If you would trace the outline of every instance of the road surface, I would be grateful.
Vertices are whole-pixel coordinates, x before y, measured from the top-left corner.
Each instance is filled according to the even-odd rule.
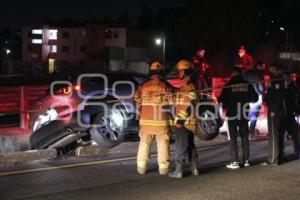
[[[275,167],[263,167],[256,164],[265,158],[267,154],[267,141],[257,141],[251,143],[252,162],[252,166],[248,168],[242,168],[238,170],[229,170],[224,167],[229,160],[229,145],[221,145],[199,150],[199,164],[200,176],[196,177],[188,176],[180,180],[158,175],[155,160],[155,156],[151,158],[150,171],[147,175],[137,175],[134,155],[128,155],[128,157],[122,159],[110,158],[104,161],[94,159],[78,158],[59,159],[54,161],[33,163],[21,166],[16,166],[4,169],[0,169],[0,199],[34,199],[38,200],[47,199],[61,200],[70,199],[75,200],[79,199],[100,200],[110,199],[111,200],[118,199],[122,200],[133,199],[153,199],[157,200],[164,199],[209,199],[251,199],[255,200],[262,199],[300,199],[300,160],[291,160],[282,165]],[[292,154],[292,149],[290,145],[287,149],[287,154]],[[10,174],[6,173],[10,170]]]

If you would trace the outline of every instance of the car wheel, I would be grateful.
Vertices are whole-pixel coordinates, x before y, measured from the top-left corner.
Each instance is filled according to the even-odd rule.
[[[93,140],[100,146],[107,148],[111,148],[116,146],[122,142],[123,142],[125,138],[126,120],[125,121],[121,110],[116,108],[114,109],[108,108],[108,110],[106,114],[104,114],[104,112],[97,115],[94,121],[93,126],[90,130],[90,133]]]
[[[200,114],[199,112],[200,119],[197,124],[198,128],[196,134],[200,139],[207,141],[211,140],[218,136],[219,132],[219,116],[215,116],[217,115],[211,110],[213,109],[206,108],[204,109],[200,109]]]

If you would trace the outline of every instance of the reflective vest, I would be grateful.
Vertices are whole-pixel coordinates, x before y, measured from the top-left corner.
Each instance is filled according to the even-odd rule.
[[[181,87],[175,94],[175,107],[176,115],[174,123],[179,123],[183,125],[192,132],[195,133],[197,129],[197,121],[195,112],[196,108],[196,103],[198,99],[196,90],[195,85],[191,83],[186,83],[183,79],[182,82]]]

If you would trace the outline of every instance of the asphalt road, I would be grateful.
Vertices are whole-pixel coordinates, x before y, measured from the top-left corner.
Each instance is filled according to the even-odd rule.
[[[176,180],[163,176],[158,175],[154,156],[151,160],[150,171],[147,175],[138,175],[135,170],[135,160],[131,157],[119,160],[114,160],[98,161],[94,159],[66,159],[47,162],[32,163],[25,166],[17,166],[7,169],[0,169],[0,199],[35,199],[39,200],[46,199],[70,199],[74,200],[79,199],[111,199],[120,199],[124,200],[129,199],[154,199],[158,200],[165,199],[253,199],[300,199],[300,160],[290,161],[280,166],[274,167],[263,167],[256,164],[266,158],[266,141],[258,141],[251,144],[252,161],[253,165],[248,168],[244,168],[237,170],[229,170],[224,167],[229,159],[229,150],[228,145],[217,146],[199,151],[199,169],[201,173],[199,177],[194,177],[188,176],[180,180]],[[19,174],[6,176],[3,171],[17,171],[30,168],[29,172],[24,171]],[[293,151],[289,145],[286,152],[289,154]]]

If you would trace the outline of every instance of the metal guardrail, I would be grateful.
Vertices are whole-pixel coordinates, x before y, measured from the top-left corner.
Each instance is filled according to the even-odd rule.
[[[11,115],[15,114],[20,116],[20,128],[25,129],[29,129],[29,120],[28,113],[33,112],[37,112],[29,109],[34,105],[36,100],[44,96],[49,87],[50,86],[18,86],[20,87],[12,86],[9,87],[0,87],[0,117]],[[221,90],[226,87],[224,86],[228,79],[224,78],[213,78],[213,86],[210,88],[208,88],[197,91],[199,93],[204,92],[211,91],[213,96],[217,97],[221,94]],[[271,81],[269,77],[265,76],[264,80],[256,82],[255,83],[262,82],[260,83],[266,84]],[[120,100],[113,100],[106,103],[114,103]],[[231,87],[245,84],[236,84],[236,85],[225,86],[227,87]],[[255,82],[245,83],[248,84],[252,84]],[[1,128],[1,122],[0,125]]]
[[[29,125],[28,112],[29,108],[33,105],[36,100],[44,96],[49,86],[11,86],[7,87],[0,87],[0,112],[4,118],[5,114],[10,115],[14,115],[18,116],[19,114],[20,121],[19,119],[20,127],[20,128],[27,129],[29,129]]]

